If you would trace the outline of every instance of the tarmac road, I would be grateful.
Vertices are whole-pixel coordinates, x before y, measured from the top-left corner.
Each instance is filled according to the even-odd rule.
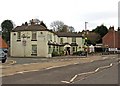
[[[116,65],[118,64],[115,65],[110,68],[105,69],[95,74],[92,74],[85,78],[86,79],[75,81],[74,84],[118,84],[119,82],[119,80],[118,77],[119,79],[118,74],[119,71],[120,73],[120,69],[118,72],[118,66],[119,68],[120,66],[120,65]]]
[[[77,74],[85,73],[88,72],[93,71],[100,67],[108,66],[112,63],[116,64],[118,63],[116,59],[105,59],[107,60],[96,61],[88,63],[79,64],[75,64],[62,67],[52,68],[42,70],[38,71],[32,72],[21,73],[9,76],[4,76],[2,79],[3,84],[80,84],[84,83],[88,84],[92,83],[93,84],[117,84],[118,82],[118,77],[117,77],[118,75],[117,68],[118,70],[117,66],[113,66],[109,68],[105,68],[103,72],[103,69],[101,73],[101,71],[99,71],[96,73],[90,76],[89,78],[85,79],[87,81],[81,81],[77,80],[78,81],[80,82],[76,82],[76,80],[75,81],[74,79],[72,83],[65,83],[62,81],[68,81],[68,82]],[[111,74],[115,74],[111,76],[110,76]],[[102,81],[100,80],[104,79],[104,81]],[[108,77],[105,76],[109,75],[108,76]],[[101,77],[99,78],[96,77]],[[93,81],[96,80],[95,82]],[[89,76],[88,74],[87,76]],[[77,78],[79,78],[78,76]]]

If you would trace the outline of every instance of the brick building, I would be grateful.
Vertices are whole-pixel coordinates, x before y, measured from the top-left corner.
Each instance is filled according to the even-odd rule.
[[[117,32],[116,30],[115,32],[114,27],[110,27],[108,33],[102,38],[103,44],[103,45],[108,47],[109,48],[116,48],[120,50],[120,29],[119,27]]]

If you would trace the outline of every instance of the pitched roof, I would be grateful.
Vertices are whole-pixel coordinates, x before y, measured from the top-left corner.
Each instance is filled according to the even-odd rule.
[[[82,37],[82,34],[74,32],[57,32],[56,35],[57,33],[58,37]]]
[[[115,46],[116,48],[120,48],[120,41],[119,40],[120,39],[120,31],[116,31],[114,32],[114,30],[108,32],[102,39],[104,45],[108,45],[109,47],[114,48]],[[115,41],[115,42],[114,42]],[[115,43],[115,44],[114,44]]]
[[[27,25],[18,26],[12,30],[13,32],[26,31],[48,31],[55,34],[52,30],[50,30],[43,26],[38,24],[34,24],[30,25],[27,26]]]
[[[29,26],[26,25],[18,26],[11,31],[48,31],[48,29],[41,25],[35,24],[33,25],[27,25]]]
[[[48,31],[57,35],[59,36],[57,37],[82,37],[82,34],[74,32],[56,32],[56,33],[51,30],[50,30],[43,26],[38,24],[33,24],[31,25],[26,26],[28,25],[26,25],[18,26],[11,31],[15,32],[14,31],[16,32],[21,31]]]
[[[4,40],[3,40],[1,36],[0,37],[0,48],[8,48],[8,46]]]

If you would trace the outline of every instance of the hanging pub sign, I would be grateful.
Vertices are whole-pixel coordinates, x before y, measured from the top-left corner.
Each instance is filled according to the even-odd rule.
[[[26,46],[26,40],[23,40],[22,42],[23,46]]]

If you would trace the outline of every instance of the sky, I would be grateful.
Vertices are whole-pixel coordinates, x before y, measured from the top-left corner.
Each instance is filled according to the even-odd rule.
[[[87,30],[91,30],[94,29],[102,24],[103,24],[109,28],[110,26],[114,26],[117,30],[118,24],[118,4],[119,0],[0,0],[0,25],[4,20],[8,19],[13,21],[16,26],[20,26],[23,23],[32,19],[36,19],[36,18],[42,21],[47,25],[48,29],[51,29],[50,25],[53,21],[57,21],[58,20],[64,22],[64,24],[68,25],[69,26],[73,26],[75,29],[75,31],[81,31],[85,29],[85,22],[89,22],[87,24]]]

